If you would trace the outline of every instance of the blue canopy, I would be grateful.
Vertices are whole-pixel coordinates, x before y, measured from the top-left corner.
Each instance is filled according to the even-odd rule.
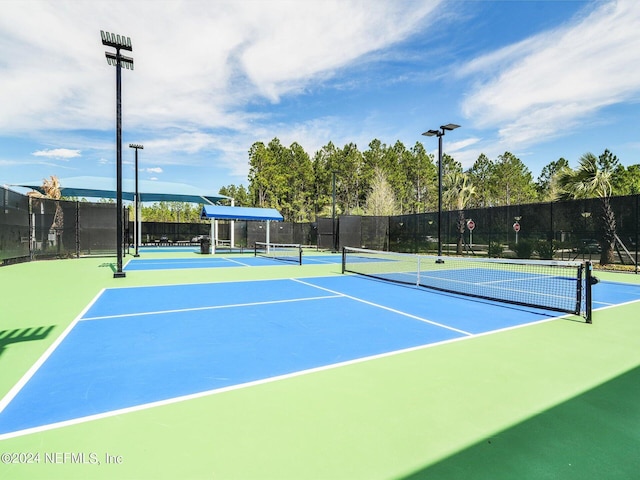
[[[139,183],[139,194],[141,202],[179,202],[213,204],[229,198],[223,195],[210,195],[202,192],[194,186],[177,183],[142,180]],[[116,198],[116,178],[91,177],[75,177],[60,179],[61,194],[66,197]],[[135,196],[135,185],[133,179],[123,179],[123,189],[122,198],[126,201],[133,201]],[[33,182],[15,185],[43,192],[42,183]]]
[[[215,219],[238,220],[253,220],[264,221],[268,220],[275,221],[282,221],[283,217],[276,209],[268,208],[240,207],[235,207],[215,205],[204,205],[201,214],[201,219]]]

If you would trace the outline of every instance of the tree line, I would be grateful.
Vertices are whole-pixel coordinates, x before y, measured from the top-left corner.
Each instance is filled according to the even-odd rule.
[[[352,142],[339,149],[331,141],[310,157],[296,141],[289,147],[284,146],[277,137],[266,144],[256,141],[249,150],[249,187],[231,185],[221,188],[220,193],[234,198],[236,205],[277,208],[287,222],[312,222],[318,217],[330,217],[334,212],[339,215],[391,215],[438,211],[438,164],[419,141],[409,148],[399,141],[389,146],[374,138],[363,152]],[[606,150],[598,156],[588,152],[580,158],[574,170],[563,157],[546,164],[536,181],[526,165],[514,153],[506,152],[492,159],[482,153],[467,171],[451,156],[444,153],[442,161],[443,210],[458,211],[457,229],[461,240],[466,227],[464,209],[482,208],[550,201],[572,198],[599,198],[602,206],[598,219],[601,232],[601,264],[613,263],[616,220],[609,201],[610,196],[640,194],[640,163],[625,168],[611,151]],[[457,253],[461,253],[461,244],[459,240]]]
[[[334,215],[367,215],[386,216],[438,211],[438,164],[419,141],[409,148],[399,141],[389,146],[374,138],[365,151],[360,151],[355,143],[350,143],[341,148],[330,142],[315,153],[312,159],[297,141],[286,148],[277,137],[266,144],[256,141],[248,151],[249,163],[248,187],[232,185],[222,187],[218,193],[233,198],[236,206],[275,208],[283,215],[285,221],[303,223]],[[571,198],[600,198],[602,208],[600,216],[602,253],[601,264],[613,262],[616,222],[609,200],[611,196],[640,194],[640,163],[625,168],[611,151],[606,150],[598,156],[588,152],[580,158],[574,170],[563,157],[546,164],[536,181],[526,165],[509,151],[492,160],[482,153],[467,171],[451,156],[444,153],[442,161],[443,210],[458,211],[458,231],[461,238],[465,230],[465,208],[482,208],[550,201]],[[142,208],[142,221],[179,222],[191,223],[199,221],[200,206],[175,202],[161,202]],[[45,179],[46,196],[59,200],[59,186],[56,178],[53,190]]]
[[[296,141],[287,148],[276,137],[268,143],[255,142],[248,151],[249,163],[248,188],[241,185],[229,185],[221,188],[219,193],[234,198],[236,206],[270,207],[278,209],[286,221],[299,222],[312,222],[318,217],[331,217],[334,207],[337,215],[385,215],[406,214],[436,211],[438,199],[438,162],[418,141],[409,149],[401,141],[389,146],[374,138],[363,152],[355,144],[350,142],[340,149],[330,141],[311,157]],[[569,195],[558,183],[561,175],[572,170],[567,159],[560,158],[547,164],[535,180],[527,166],[514,154],[506,152],[492,160],[482,153],[472,166],[465,171],[460,163],[447,154],[443,154],[443,210],[456,210],[552,201]],[[607,172],[612,195],[626,195],[640,193],[640,165],[623,166],[614,154],[606,149],[597,159],[597,167]]]

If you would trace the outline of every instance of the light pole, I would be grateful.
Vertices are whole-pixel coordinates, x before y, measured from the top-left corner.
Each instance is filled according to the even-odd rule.
[[[122,193],[122,159],[121,96],[121,66],[133,70],[133,59],[120,54],[120,50],[125,50],[132,51],[131,38],[109,33],[101,30],[102,44],[116,49],[116,53],[109,52],[105,52],[108,64],[116,66],[116,148],[117,152],[116,159],[117,195],[116,233],[117,247],[117,269],[114,273],[114,278],[121,278],[127,275],[122,271],[123,239]]]
[[[140,234],[139,211],[139,196],[138,173],[138,149],[144,149],[143,145],[139,144],[129,144],[129,147],[135,149],[135,199],[134,204],[135,214],[134,237],[134,242],[135,250],[134,257],[139,257],[139,238]]]
[[[336,222],[336,173],[332,171],[332,251],[335,252],[337,251]]]
[[[451,131],[461,126],[454,124],[448,124],[440,127],[440,130],[429,130],[423,133],[424,136],[437,136],[439,141],[438,142],[438,258],[437,263],[443,263],[442,257],[442,177],[443,173],[442,160],[442,138],[445,134],[446,131]]]

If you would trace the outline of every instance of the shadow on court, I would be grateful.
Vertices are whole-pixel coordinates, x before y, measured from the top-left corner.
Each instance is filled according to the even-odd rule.
[[[43,326],[39,327],[33,327],[18,329],[0,331],[0,356],[2,354],[8,345],[24,342],[43,340],[48,336],[55,327],[56,326]]]
[[[466,478],[499,480],[504,479],[534,480],[543,479],[581,480],[588,479],[626,479],[637,478],[640,471],[640,388],[640,366],[579,396],[541,413],[507,430],[499,432],[465,450],[404,478],[404,480],[418,480],[435,479],[442,480]]]
[[[117,269],[116,264],[114,263],[108,262],[106,262],[101,264],[97,267],[102,268],[109,268],[115,273]]]

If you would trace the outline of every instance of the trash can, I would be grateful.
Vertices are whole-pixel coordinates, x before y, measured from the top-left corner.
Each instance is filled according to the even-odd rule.
[[[203,254],[210,254],[210,240],[206,238],[202,238],[200,241],[200,253]]]

